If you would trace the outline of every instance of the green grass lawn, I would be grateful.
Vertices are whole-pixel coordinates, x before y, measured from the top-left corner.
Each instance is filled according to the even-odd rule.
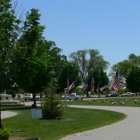
[[[100,106],[98,105],[103,106],[127,106],[136,107],[140,107],[140,97],[139,96],[137,97],[124,97],[112,98],[114,97],[110,98],[111,97],[107,98],[100,98],[102,99],[98,98],[91,98],[89,99],[94,101],[89,104],[88,100],[84,100],[80,101],[81,100],[77,101],[68,101],[67,104],[76,105],[96,105]],[[134,100],[138,100],[139,102],[139,103],[134,103]],[[120,103],[121,101],[124,102],[124,105],[123,105]]]
[[[54,140],[59,139],[67,135],[72,134],[79,132],[83,132],[83,131],[97,128],[114,123],[123,119],[126,117],[124,114],[111,111],[98,110],[88,109],[67,108],[64,117],[63,115],[64,120],[45,120],[41,119],[39,123],[40,124],[35,124],[31,117],[31,107],[11,107],[6,108],[1,109],[13,111],[18,113],[18,115],[13,117],[4,119],[2,120],[2,124],[4,128],[10,128],[12,131],[13,129],[12,136],[23,137],[38,137],[42,139],[40,140]],[[80,103],[87,103],[84,101]],[[40,120],[34,120],[37,122]],[[81,102],[76,102],[79,103]]]

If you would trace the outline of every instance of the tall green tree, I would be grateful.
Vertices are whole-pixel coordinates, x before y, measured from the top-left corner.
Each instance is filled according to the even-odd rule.
[[[68,78],[69,80],[70,85],[74,80],[75,84],[75,87],[79,86],[81,83],[81,76],[79,74],[79,69],[75,63],[67,62],[66,62],[63,67],[63,68],[60,73],[58,80],[59,86],[61,92],[64,91],[64,88],[67,88],[67,82]]]
[[[109,64],[110,63],[106,61],[102,58],[104,57],[100,55],[98,50],[91,49],[87,50],[80,50],[76,52],[71,53],[70,56],[70,61],[73,62],[79,67],[81,77],[84,82],[87,76],[89,71],[97,67],[101,67],[105,70],[106,70]]]
[[[18,33],[20,29],[18,25],[20,24],[20,22],[14,15],[14,11],[12,8],[11,1],[9,0],[1,0],[0,3],[0,91],[2,91],[10,87],[14,84],[13,77],[13,72],[15,69],[15,63],[14,65],[15,59],[15,53],[17,50],[15,45],[15,41],[16,43],[18,37]]]
[[[109,82],[109,80],[106,71],[105,73],[101,67],[97,67],[94,69],[89,71],[89,74],[87,79],[89,87],[88,85],[88,88],[89,92],[91,88],[91,82],[93,77],[94,79],[94,86],[95,88],[94,89],[95,93],[99,85],[99,88],[103,86],[108,84]]]
[[[17,68],[15,81],[19,87],[23,89],[28,92],[32,92],[34,96],[33,95],[34,102],[34,106],[36,106],[36,103],[35,94],[42,91],[44,87],[46,87],[51,77],[50,72],[52,71],[52,67],[51,67],[49,55],[47,50],[48,48],[48,46],[52,45],[52,44],[44,39],[43,34],[45,27],[41,25],[39,21],[41,15],[40,15],[38,10],[33,8],[26,14],[26,19],[24,23],[24,25],[22,29],[23,30],[23,34],[19,39],[17,44],[18,48],[18,52],[16,55],[16,66]]]
[[[97,67],[101,67],[104,71],[105,70],[108,68],[109,64],[109,62],[105,61],[102,55],[100,55],[98,50],[90,49],[88,50],[89,56],[89,60],[88,71],[93,69]]]
[[[140,83],[140,67],[136,66],[133,66],[129,72],[127,73],[126,80],[126,86],[130,91],[135,92],[140,92],[140,85],[139,87]]]
[[[79,51],[71,53],[70,56],[70,61],[75,63],[79,68],[80,72],[80,74],[83,80],[86,78],[87,74],[88,66],[88,62],[86,58],[87,52],[87,50],[79,50]]]
[[[47,41],[43,36],[43,32],[45,28],[45,27],[41,25],[39,21],[41,15],[40,15],[38,10],[33,8],[29,11],[31,12],[27,12],[26,19],[24,23],[23,30],[23,34],[19,40],[18,43],[19,49],[18,49],[20,53],[17,56],[17,68],[18,66],[17,73],[17,79],[15,80],[18,86],[28,92],[32,92],[34,96],[33,95],[34,102],[34,106],[36,106],[35,94],[43,91],[49,84],[52,78],[57,79],[64,62],[66,61],[66,56],[60,54],[62,50],[60,48],[56,47],[55,42],[51,41]],[[20,80],[22,77],[23,81]],[[22,52],[23,52],[21,56],[20,54]]]
[[[130,69],[134,66],[140,66],[140,56],[136,56],[135,54],[130,54],[128,57],[128,59],[122,61],[117,63],[118,64],[114,64],[111,68],[111,71],[110,76],[111,74],[111,73],[115,73],[118,68],[119,70],[120,77],[121,76],[125,78],[128,71],[129,72]]]
[[[120,83],[121,81],[120,86],[124,87],[125,85],[125,81],[127,73],[130,71],[133,66],[140,66],[140,56],[136,56],[135,54],[130,54],[128,57],[128,59],[122,61],[117,63],[118,64],[114,64],[111,68],[111,71],[109,75],[110,77],[114,77],[115,74],[117,69],[119,70],[120,81]]]
[[[1,0],[0,3],[0,92],[2,92],[6,89],[10,89],[14,84],[13,77],[15,75],[14,73],[16,68],[15,67],[15,54],[17,51],[15,44],[15,43],[17,40],[20,29],[19,25],[21,21],[16,18],[14,14],[16,12],[12,9],[11,0]],[[0,128],[2,128],[1,118],[1,114],[0,115]],[[0,112],[1,113],[1,111]]]
[[[62,51],[62,49],[58,48],[55,43],[55,42],[50,41],[47,46],[48,46],[47,49],[48,55],[49,61],[50,59],[52,70],[53,68],[53,78],[57,79],[55,80],[58,81],[58,78],[62,69],[63,69],[64,64],[67,62],[67,57],[65,55],[61,55]]]

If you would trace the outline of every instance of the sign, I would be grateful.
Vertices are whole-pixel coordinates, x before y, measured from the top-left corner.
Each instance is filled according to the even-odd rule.
[[[42,109],[31,109],[31,114],[32,118],[42,118]]]

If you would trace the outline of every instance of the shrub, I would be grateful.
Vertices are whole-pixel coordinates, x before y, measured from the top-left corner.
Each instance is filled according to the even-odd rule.
[[[6,139],[11,135],[11,131],[9,129],[5,128],[4,129],[0,129],[0,139]]]
[[[120,88],[116,91],[119,93],[124,93],[125,91],[125,89],[124,88]]]
[[[52,119],[61,118],[63,116],[64,112],[65,109],[64,104],[63,102],[59,100],[55,94],[51,93],[52,94],[47,94],[43,101],[42,102],[42,115],[44,119]]]
[[[84,95],[85,93],[83,89],[81,88],[74,88],[75,89],[71,92],[73,93],[78,93],[76,94]]]
[[[7,94],[13,95],[12,96],[13,99],[16,95],[15,91],[12,89],[7,89],[6,91],[6,95]]]

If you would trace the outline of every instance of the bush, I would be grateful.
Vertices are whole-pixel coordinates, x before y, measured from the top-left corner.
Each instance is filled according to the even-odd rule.
[[[72,93],[78,93],[76,94],[84,95],[85,94],[83,89],[81,88],[74,88],[74,90],[72,90]]]
[[[16,95],[15,91],[12,89],[7,89],[6,91],[6,95],[7,94],[13,95],[12,96],[13,99]]]
[[[64,113],[65,107],[64,108],[64,103],[58,99],[56,95],[52,93],[47,95],[46,96],[45,98],[42,102],[42,115],[44,119],[51,119],[62,118],[62,117]]]
[[[116,91],[119,93],[125,93],[125,89],[124,88],[120,88]]]
[[[5,139],[9,138],[10,134],[11,136],[11,131],[9,129],[5,128],[6,129],[0,129],[0,139]]]

